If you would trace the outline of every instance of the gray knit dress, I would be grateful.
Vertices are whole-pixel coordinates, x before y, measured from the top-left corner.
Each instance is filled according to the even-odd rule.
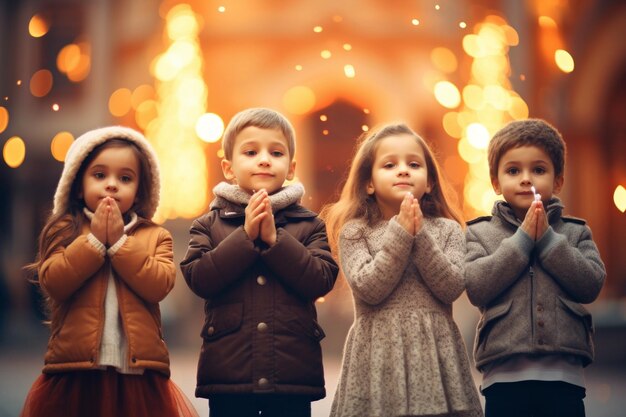
[[[409,235],[394,218],[371,227],[361,220],[354,220],[347,223],[341,231],[339,241],[339,256],[342,269],[352,291],[355,309],[355,319],[346,339],[341,375],[331,410],[332,417],[367,416],[483,416],[476,388],[471,373],[466,349],[459,331],[452,317],[452,302],[458,298],[464,289],[462,265],[465,251],[465,239],[459,224],[446,218],[425,218],[422,229],[416,236]]]

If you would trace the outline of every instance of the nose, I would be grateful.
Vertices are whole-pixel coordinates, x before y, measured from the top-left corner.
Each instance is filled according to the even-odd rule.
[[[529,171],[523,170],[525,171],[522,171],[521,179],[521,183],[524,185],[531,185],[531,176]]]
[[[118,187],[118,185],[117,180],[113,177],[107,178],[106,189],[112,191],[117,191]]]
[[[398,170],[397,175],[401,177],[407,177],[411,174],[409,174],[409,170],[407,164],[401,163],[398,166]]]
[[[271,162],[270,156],[268,152],[263,151],[258,153],[258,162],[260,166],[270,166],[270,160]]]

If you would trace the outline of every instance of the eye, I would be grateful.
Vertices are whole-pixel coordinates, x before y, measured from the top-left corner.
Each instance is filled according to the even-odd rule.
[[[510,167],[505,171],[507,174],[514,175],[518,174],[520,172],[518,168],[514,167]]]
[[[541,167],[535,167],[533,170],[534,173],[539,174],[544,174],[546,173],[546,169],[545,168],[540,166]]]
[[[102,172],[94,172],[93,175],[95,178],[100,179],[104,179],[105,177],[104,173]]]
[[[386,162],[383,166],[383,168],[390,169],[396,166],[395,165],[395,164],[391,162]]]
[[[416,169],[422,166],[421,165],[421,164],[417,162],[413,161],[415,162],[411,162],[408,164],[410,168]]]
[[[247,156],[254,156],[258,153],[254,150],[246,150],[242,152],[244,153],[243,154]]]
[[[281,151],[272,151],[271,153],[273,157],[275,157],[279,158],[283,156],[285,154]]]
[[[132,182],[133,178],[132,177],[127,175],[122,175],[120,179],[122,182],[127,183]]]

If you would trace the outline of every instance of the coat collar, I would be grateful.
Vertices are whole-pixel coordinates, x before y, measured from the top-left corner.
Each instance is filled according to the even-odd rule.
[[[492,211],[492,215],[501,218],[508,223],[516,227],[520,226],[521,221],[517,219],[511,206],[506,201],[500,200],[495,202]],[[564,207],[560,200],[556,197],[552,197],[548,202],[546,209],[549,224],[552,224],[556,221],[561,218],[562,212]]]

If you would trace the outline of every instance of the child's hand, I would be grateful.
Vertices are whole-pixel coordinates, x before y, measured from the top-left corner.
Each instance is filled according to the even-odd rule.
[[[537,207],[535,211],[537,217],[536,236],[536,241],[540,240],[541,238],[547,230],[549,226],[547,215],[544,209],[542,200],[537,202]]]
[[[107,239],[106,243],[108,247],[114,244],[123,236],[124,232],[124,226],[123,217],[121,212],[117,204],[113,198],[109,197],[105,198],[108,203],[108,210],[107,235]]]
[[[108,216],[107,209],[107,205],[104,199],[99,202],[97,207],[95,211],[90,224],[91,232],[96,238],[99,241],[103,244],[106,244],[107,236],[107,222]]]
[[[418,199],[414,198],[412,204],[414,216],[414,220],[415,234],[417,234],[421,229],[423,222],[423,214],[420,207]]]
[[[399,213],[396,219],[397,221],[409,234],[414,235],[415,233],[415,219],[414,198],[411,193],[407,193],[403,200],[401,204]]]
[[[537,239],[538,218],[540,217],[540,212],[542,212],[542,205],[541,201],[533,201],[530,207],[527,212],[525,217],[520,227],[523,231],[527,233],[533,241],[536,241]],[[539,204],[541,207],[537,208]]]
[[[244,229],[246,233],[251,240],[256,240],[259,235],[261,222],[266,215],[263,196],[266,195],[264,190],[259,190],[252,195],[248,204],[245,210],[245,218]]]
[[[259,233],[262,241],[263,241],[270,246],[272,246],[276,243],[277,235],[274,219],[271,203],[269,197],[265,191],[263,202],[265,208],[264,212],[265,216],[261,222],[260,227]]]

